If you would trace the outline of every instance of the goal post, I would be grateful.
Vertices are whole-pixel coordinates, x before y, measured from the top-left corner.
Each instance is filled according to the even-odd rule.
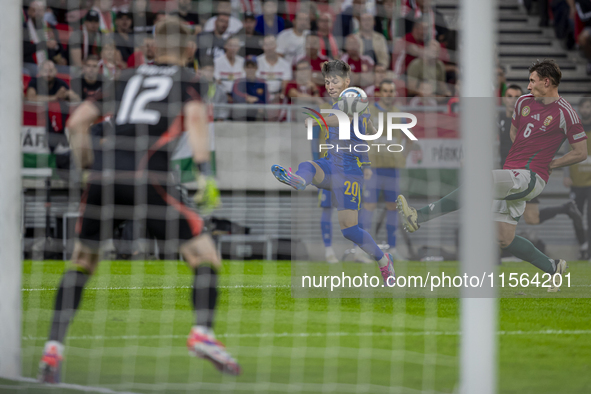
[[[480,276],[485,272],[490,273],[495,271],[496,247],[494,243],[494,230],[491,211],[492,195],[491,173],[493,158],[492,150],[495,122],[493,91],[496,60],[494,56],[497,26],[497,0],[462,0],[460,4],[462,41],[460,60],[462,65],[461,120],[464,160],[462,175],[462,202],[463,210],[461,214],[461,273]],[[497,372],[497,301],[494,288],[479,289],[462,288],[460,315],[461,332],[460,347],[460,394],[478,393],[485,394],[496,394]]]
[[[6,1],[3,5],[0,15],[0,37],[5,37],[0,42],[0,339],[0,377],[11,378],[18,378],[21,374],[20,346],[21,342],[21,194],[21,149],[20,145],[22,108],[22,79],[21,72],[22,52],[21,1]]]

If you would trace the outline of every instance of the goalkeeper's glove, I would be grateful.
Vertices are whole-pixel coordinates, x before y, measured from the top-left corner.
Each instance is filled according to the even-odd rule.
[[[194,201],[196,204],[199,211],[204,215],[208,214],[219,206],[221,202],[219,189],[218,188],[215,179],[212,177],[200,174],[196,176],[197,186],[197,191],[194,196]]]

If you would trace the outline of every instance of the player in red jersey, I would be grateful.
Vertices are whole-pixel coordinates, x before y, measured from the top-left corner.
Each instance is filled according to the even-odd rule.
[[[537,61],[529,70],[530,74],[528,89],[530,93],[519,98],[516,103],[510,133],[513,143],[502,170],[493,170],[494,193],[493,214],[498,226],[498,239],[500,247],[521,259],[531,263],[545,272],[554,275],[562,275],[567,268],[565,260],[551,259],[540,251],[528,240],[515,234],[517,224],[525,209],[526,202],[538,196],[544,188],[552,169],[569,166],[587,159],[586,135],[576,113],[567,101],[558,94],[558,86],[562,76],[559,66],[552,60]],[[451,193],[440,200],[418,210],[409,206],[403,195],[398,196],[398,208],[402,215],[405,229],[410,232],[416,231],[421,223],[459,209],[459,188]],[[565,139],[569,140],[572,150],[558,159],[553,158]],[[560,290],[554,281],[548,291],[553,292]]]

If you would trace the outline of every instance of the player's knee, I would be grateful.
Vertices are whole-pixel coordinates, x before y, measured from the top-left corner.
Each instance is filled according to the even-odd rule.
[[[187,242],[181,246],[180,251],[183,256],[190,267],[194,269],[203,264],[209,264],[217,269],[221,268],[221,260],[212,239],[207,235],[202,235]]]
[[[364,203],[363,206],[365,210],[370,211],[374,211],[376,209],[377,205],[376,203]]]
[[[500,248],[506,248],[512,243],[515,236],[515,232],[514,230],[512,231],[503,226],[501,226],[498,230],[497,238],[498,242]]]
[[[355,243],[359,243],[362,238],[363,231],[361,229],[358,225],[354,225],[346,228],[342,228],[341,231],[343,235],[346,239]]]
[[[77,243],[74,248],[71,264],[75,266],[79,267],[85,272],[90,275],[92,275],[98,266],[99,258],[98,252],[91,249],[85,246],[80,243]]]

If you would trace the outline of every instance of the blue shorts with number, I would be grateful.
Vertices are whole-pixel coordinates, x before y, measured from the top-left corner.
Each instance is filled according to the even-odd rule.
[[[363,203],[377,203],[381,191],[385,192],[384,193],[385,202],[396,202],[399,192],[399,170],[396,168],[372,168],[372,175],[370,179],[365,180],[363,190]]]
[[[324,179],[318,187],[319,189],[330,190],[332,195],[332,205],[339,210],[359,210],[362,191],[363,179],[363,172],[361,168],[355,168],[345,171],[326,159],[321,159],[313,161],[323,170],[325,175]]]
[[[324,208],[331,208],[333,207],[332,202],[332,194],[330,190],[319,189],[318,197],[319,201],[319,207]]]

